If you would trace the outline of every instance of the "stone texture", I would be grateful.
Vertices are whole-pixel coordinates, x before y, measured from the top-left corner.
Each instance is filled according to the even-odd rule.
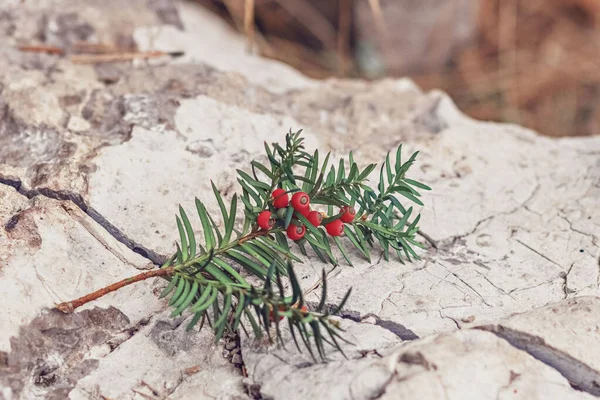
[[[172,26],[151,27],[137,30],[134,36],[140,49],[145,50],[156,50],[169,52],[184,51],[184,56],[175,61],[179,63],[202,62],[220,70],[242,73],[250,82],[264,86],[274,93],[284,93],[289,90],[310,87],[317,87],[316,83],[285,64],[274,62],[267,62],[248,53],[246,40],[222,21],[216,18],[207,10],[185,3],[180,3],[181,10],[180,17],[186,28],[184,32]],[[198,21],[202,21],[202,25],[198,25]]]
[[[109,398],[128,399],[137,399],[140,395],[153,398],[193,398],[248,399],[244,393],[239,372],[222,356],[220,345],[215,345],[211,330],[187,332],[181,319],[174,321],[170,320],[168,312],[153,317],[153,321],[136,332],[123,338],[123,342],[114,344],[110,342],[99,349],[91,349],[90,353],[96,350],[97,354],[90,356],[99,359],[97,368],[78,381],[77,386],[70,394],[71,399],[84,399],[101,395]],[[193,390],[186,392],[186,388],[191,386]],[[116,351],[111,348],[118,346]]]
[[[34,317],[42,307],[51,307],[67,298],[78,297],[86,293],[90,287],[103,285],[128,276],[138,268],[148,268],[148,262],[122,245],[82,213],[80,209],[69,204],[42,198],[27,201],[12,188],[4,185],[0,188],[4,198],[19,197],[13,204],[21,204],[22,208],[1,215],[5,221],[0,237],[3,243],[3,257],[5,261],[2,267],[2,298],[21,299],[17,304],[7,304],[1,316],[2,326],[0,349],[9,350],[8,339],[18,332],[18,326]],[[144,315],[144,306],[152,296],[143,296],[149,289],[138,288],[135,296],[141,296],[139,305],[132,304],[130,317],[139,318]]]
[[[279,354],[253,354],[246,356],[250,374],[262,383],[260,390],[262,394],[270,398],[302,399],[309,398],[345,399],[479,399],[484,398],[513,399],[540,399],[553,398],[576,399],[594,399],[593,395],[573,390],[566,379],[553,369],[492,334],[474,330],[465,330],[432,336],[400,346],[389,348],[378,348],[349,355],[349,360],[334,360],[327,364],[303,364],[295,360],[285,359]]]
[[[593,345],[600,313],[597,306],[600,284],[600,138],[550,140],[520,127],[474,121],[461,114],[446,95],[437,92],[423,93],[408,80],[384,80],[376,82],[312,81],[283,65],[244,54],[244,41],[213,17],[187,3],[177,4],[179,15],[170,1],[134,1],[127,13],[114,12],[119,2],[38,1],[0,7],[0,296],[9,300],[0,312],[0,398],[142,398],[245,398],[241,375],[222,355],[222,344],[212,345],[209,330],[184,335],[185,320],[169,320],[165,302],[156,299],[163,282],[144,282],[105,297],[69,317],[48,310],[54,303],[76,297],[160,262],[173,250],[177,232],[173,217],[179,204],[192,211],[195,195],[203,199],[211,212],[218,210],[210,189],[210,178],[229,200],[237,188],[234,169],[247,168],[252,158],[264,159],[261,142],[281,140],[287,130],[304,128],[307,146],[342,156],[352,149],[358,163],[378,162],[401,142],[406,153],[421,150],[411,175],[435,188],[424,196],[421,224],[422,240],[430,245],[419,262],[407,264],[384,260],[376,247],[370,263],[352,252],[355,268],[344,266],[328,271],[330,303],[339,301],[349,286],[355,287],[341,319],[357,346],[347,348],[348,362],[333,354],[331,364],[315,364],[300,355],[243,342],[241,352],[250,376],[244,380],[249,393],[280,398],[334,390],[342,398],[397,397],[416,392],[415,398],[476,398],[544,398],[552,388],[563,398],[590,398],[569,386],[567,379],[592,395],[598,370],[597,354],[584,350]],[[185,50],[183,58],[90,66],[71,63],[66,57],[19,52],[14,45],[40,42],[64,47],[70,55],[77,40],[99,41],[150,50]],[[311,255],[296,267],[303,287],[310,288],[319,278],[322,264]],[[541,338],[543,345],[521,346],[523,338]],[[569,363],[542,364],[559,353]],[[568,340],[577,331],[581,347]],[[578,386],[573,371],[585,371]],[[494,333],[469,329],[484,325]],[[481,376],[482,386],[474,385],[472,376]]]
[[[598,342],[600,338],[600,322],[596,317],[600,307],[600,297],[580,297],[553,304],[525,313],[514,315],[493,325],[484,326],[479,328],[488,330],[505,339],[515,346],[528,352],[558,370],[578,387],[582,388],[596,396],[600,396],[600,354]]]
[[[8,185],[0,185],[0,196],[3,200],[0,216],[4,226],[0,233],[2,252],[0,296],[5,300],[0,318],[0,384],[3,398],[64,398],[77,386],[71,397],[90,398],[94,393],[114,398],[133,398],[135,391],[148,391],[148,384],[162,395],[168,395],[187,379],[197,379],[209,387],[205,389],[206,396],[231,394],[242,395],[241,379],[212,343],[211,331],[187,333],[179,320],[170,319],[165,304],[155,297],[164,283],[147,281],[110,294],[82,308],[81,312],[69,316],[50,309],[57,303],[73,299],[127,277],[153,265],[146,259],[128,249],[72,203],[58,201],[39,196],[29,200]],[[185,376],[184,370],[199,364],[201,371],[192,377]],[[209,384],[213,378],[222,382],[224,387]]]

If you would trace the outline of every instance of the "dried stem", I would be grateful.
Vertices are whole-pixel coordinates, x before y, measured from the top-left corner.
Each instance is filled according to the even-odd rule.
[[[97,299],[107,294],[115,291],[123,287],[133,283],[145,280],[150,278],[164,276],[172,274],[175,271],[173,266],[167,268],[148,271],[115,283],[79,298],[72,301],[60,303],[55,307],[64,313],[72,313],[77,308],[89,302]]]

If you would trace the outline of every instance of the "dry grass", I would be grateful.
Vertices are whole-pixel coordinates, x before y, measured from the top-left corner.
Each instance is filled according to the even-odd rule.
[[[470,44],[456,52],[445,68],[411,75],[425,89],[440,88],[448,92],[464,112],[479,119],[519,123],[551,136],[568,136],[600,134],[600,0],[481,0],[476,34]],[[297,0],[195,0],[219,12],[233,23],[247,34],[250,45],[255,46],[261,54],[289,63],[310,76],[321,78],[332,76],[360,77],[356,63],[352,56],[354,43],[353,14],[354,0],[340,0],[324,2]],[[394,25],[386,21],[379,0],[368,0],[382,51],[394,51],[386,45],[386,36]],[[406,71],[390,71],[394,75],[406,75]]]
[[[439,87],[449,92],[464,111],[476,118],[519,123],[551,136],[591,135],[600,133],[600,32],[600,2],[585,0],[486,0],[480,12],[478,35],[473,44],[455,56],[454,68],[414,77],[424,87]]]

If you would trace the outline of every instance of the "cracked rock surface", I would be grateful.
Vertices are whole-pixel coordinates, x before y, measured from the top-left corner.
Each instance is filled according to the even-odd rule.
[[[600,325],[600,137],[553,140],[516,126],[479,122],[463,116],[444,93],[423,93],[408,80],[385,80],[377,82],[313,81],[284,65],[245,54],[245,41],[214,17],[188,3],[157,0],[134,0],[125,13],[119,1],[40,0],[0,6],[0,295],[0,399],[63,398],[83,399],[310,398],[542,399],[546,398],[585,399],[600,395]],[[379,162],[401,142],[406,153],[421,151],[410,174],[435,189],[424,196],[421,224],[422,241],[430,244],[419,262],[408,264],[385,260],[376,247],[370,263],[351,252],[354,268],[344,266],[328,271],[329,302],[338,303],[350,285],[354,288],[341,320],[355,346],[345,346],[348,360],[332,352],[330,364],[315,364],[304,355],[241,341],[248,378],[223,356],[223,344],[213,344],[210,331],[184,333],[187,317],[171,320],[165,302],[156,298],[165,281],[145,281],[101,298],[72,315],[59,314],[51,307],[152,267],[173,252],[177,231],[174,219],[178,204],[191,211],[195,195],[207,203],[210,213],[219,210],[210,188],[211,179],[228,200],[237,189],[235,169],[247,169],[250,160],[263,157],[262,141],[279,141],[289,129],[304,129],[307,146],[342,156],[352,149],[358,163]],[[183,58],[92,65],[76,64],[61,56],[17,51],[17,45],[40,43],[61,47],[72,54],[78,41],[104,42],[142,50],[184,51]],[[311,256],[295,267],[302,284],[309,289],[319,278],[323,264]]]
[[[271,352],[264,354],[258,352],[246,357],[253,365],[249,371],[262,382],[261,393],[267,398],[304,399],[308,398],[347,399],[477,399],[487,398],[508,399],[545,399],[550,398],[573,399],[595,399],[592,394],[575,391],[558,371],[542,363],[527,353],[519,350],[497,336],[487,332],[468,329],[431,336],[426,338],[390,348],[381,343],[372,343],[378,347],[377,351],[361,349],[348,354],[348,360],[335,360],[326,365],[316,365],[308,366],[297,359],[281,357],[283,353]],[[290,391],[288,385],[294,385],[296,390]],[[369,332],[374,336],[378,332]]]
[[[489,331],[506,340],[514,346],[526,351],[559,371],[578,387],[599,397],[600,395],[600,321],[596,318],[600,309],[600,297],[578,297],[570,300],[552,304],[526,313],[513,315],[495,324],[478,328]]]

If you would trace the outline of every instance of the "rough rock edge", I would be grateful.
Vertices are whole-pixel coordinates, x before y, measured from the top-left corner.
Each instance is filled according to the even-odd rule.
[[[541,337],[516,330],[500,325],[485,325],[474,328],[492,333],[505,340],[512,346],[529,354],[533,357],[554,369],[566,378],[574,389],[586,392],[600,398],[600,372],[592,368],[583,362],[562,351],[551,346]]]
[[[369,351],[360,351],[360,356],[336,361],[344,363],[351,363],[370,358],[374,360],[386,358],[396,364],[404,364],[421,367],[426,371],[436,371],[439,367],[427,358],[418,348],[423,345],[436,347],[435,339],[441,337],[458,333],[454,331],[432,335],[414,342],[405,343],[389,348],[385,352],[379,353],[380,348],[375,348]],[[550,365],[531,352],[518,346],[498,334],[483,327],[478,327],[463,330],[467,333],[481,331],[495,335],[498,339],[517,353],[523,353],[544,364],[564,377],[575,393],[579,392],[598,397],[598,395],[578,386],[554,365]],[[419,374],[411,373],[405,376],[400,377],[397,371],[391,369],[385,381],[373,388],[372,395],[365,398],[372,399],[388,398],[392,394],[388,392],[390,385],[409,379]],[[270,399],[277,398],[261,392],[262,382],[253,381],[252,376],[256,374],[252,371],[244,381],[246,387],[254,398],[263,399]],[[261,354],[254,367],[260,364],[263,359],[269,356],[274,357],[287,366],[294,366],[296,371],[309,367],[319,366],[319,363],[308,363],[291,364],[273,353]],[[287,376],[278,381],[284,383]],[[512,370],[509,384],[513,381]],[[574,359],[573,359],[575,363],[584,364]],[[295,373],[291,370],[290,374]]]

